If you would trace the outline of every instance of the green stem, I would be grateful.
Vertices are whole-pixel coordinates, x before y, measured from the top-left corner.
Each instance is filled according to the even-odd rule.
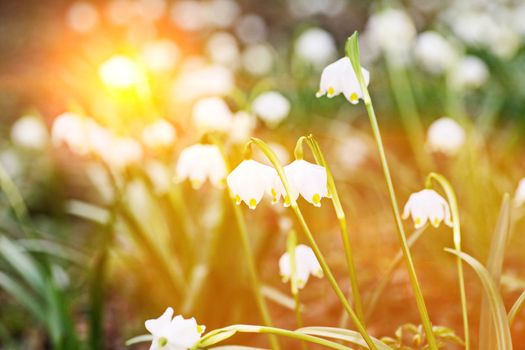
[[[30,229],[30,225],[26,222],[28,218],[28,210],[23,197],[16,185],[9,175],[7,171],[1,163],[0,165],[0,188],[4,193],[10,206],[13,211],[20,226],[25,235],[33,238],[37,236],[34,230]]]
[[[346,260],[354,303],[355,310],[361,322],[365,323],[365,319],[359,289],[355,264],[352,247],[350,243],[347,225],[346,216],[341,203],[332,173],[318,144],[312,135],[308,135],[307,142],[313,153],[317,163],[325,167],[327,174],[328,188],[331,199],[339,224]]]
[[[298,328],[302,328],[303,324],[301,312],[301,308],[299,296],[299,292],[297,275],[296,256],[295,252],[297,244],[297,238],[296,234],[293,229],[289,234],[287,240],[287,250],[288,256],[290,263],[290,273],[291,271],[290,285],[291,293],[293,297],[294,301],[294,309]],[[306,345],[303,341],[302,344],[302,348],[305,349]]]
[[[201,339],[194,348],[196,348],[205,341],[218,334],[228,332],[270,334],[277,335],[308,342],[320,345],[329,348],[339,350],[350,350],[352,349],[341,344],[317,337],[297,332],[274,327],[246,325],[234,325],[215,330],[209,333]]]
[[[359,51],[357,37],[357,31],[347,40],[346,49],[346,53],[350,60],[360,85],[364,101],[379,154],[381,163],[383,170],[397,229],[398,236],[407,266],[411,283],[415,296],[418,309],[428,342],[430,349],[434,350],[438,349],[432,326],[418,279],[413,261],[407,241],[399,209],[391,175],[385,152],[379,127],[368,89],[362,74],[359,58]]]
[[[430,173],[427,177],[427,187],[431,187],[432,180],[435,180],[443,189],[447,197],[450,207],[453,225],[453,238],[455,249],[461,253],[461,231],[458,205],[455,193],[449,181],[442,175],[435,173]],[[462,259],[457,255],[456,261],[457,265],[458,277],[462,310],[464,333],[465,349],[470,350],[470,342],[469,327],[467,303],[466,297],[464,275],[462,263]]]
[[[331,286],[355,325],[357,329],[371,350],[377,350],[377,348],[368,334],[363,324],[355,312],[350,305],[346,297],[339,286],[315,240],[299,208],[295,199],[291,194],[290,185],[286,177],[283,167],[275,154],[268,145],[261,140],[256,138],[252,138],[251,142],[255,143],[263,152],[270,161],[276,170],[281,180],[286,193],[290,201],[290,206],[294,212],[320,264],[323,271]]]

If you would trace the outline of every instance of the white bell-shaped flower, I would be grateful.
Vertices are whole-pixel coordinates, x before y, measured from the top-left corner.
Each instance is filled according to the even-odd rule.
[[[233,116],[231,111],[225,101],[218,97],[211,97],[200,100],[194,105],[192,113],[194,121],[198,129],[204,132],[214,131],[223,132],[227,132],[231,126]]]
[[[180,315],[173,317],[174,311],[170,306],[159,318],[155,319],[147,320],[145,324],[146,329],[154,336],[149,350],[187,350],[193,347],[200,339],[206,327],[197,324],[195,318],[185,319]]]
[[[221,153],[217,146],[211,145],[196,144],[188,147],[182,151],[177,162],[175,181],[180,182],[189,179],[193,188],[197,189],[201,187],[207,178],[215,186],[221,188],[224,184],[226,176],[226,166]]]
[[[452,86],[458,89],[475,89],[481,87],[488,79],[490,74],[486,64],[479,58],[475,56],[464,56],[452,70],[450,74],[451,75],[450,82]]]
[[[302,160],[296,160],[284,167],[285,174],[290,186],[291,195],[295,201],[300,195],[307,201],[317,207],[321,207],[321,198],[328,197],[327,178],[327,173],[325,167]],[[289,206],[291,201],[284,189],[283,183],[279,181],[277,186],[277,192],[284,197],[284,205]]]
[[[515,192],[513,200],[516,207],[519,207],[525,203],[525,178],[522,178],[519,182],[519,183]]]
[[[406,219],[411,216],[416,229],[424,226],[428,220],[434,227],[438,227],[443,220],[447,226],[452,226],[452,222],[449,204],[444,198],[435,191],[430,189],[424,189],[424,190],[411,194],[404,208],[403,218]]]
[[[258,116],[270,127],[274,127],[287,117],[290,111],[291,107],[289,100],[281,94],[275,91],[269,91],[263,93],[256,97],[252,104],[252,111]]]
[[[295,43],[295,52],[302,60],[320,68],[332,60],[336,55],[337,50],[334,38],[330,33],[320,28],[313,27],[306,30],[298,37]]]
[[[163,119],[160,119],[151,124],[146,126],[142,132],[142,140],[145,146],[149,148],[154,149],[162,148],[171,146],[174,142],[176,137],[176,133],[175,129],[172,124],[167,121]]]
[[[271,167],[250,159],[242,161],[227,177],[227,184],[234,197],[237,204],[244,202],[251,209],[255,209],[257,205],[261,200],[265,193],[272,195],[274,202],[278,200],[278,193],[275,187],[277,183],[277,172]]]
[[[105,161],[110,165],[122,169],[137,163],[141,160],[143,155],[143,151],[142,147],[140,143],[134,139],[129,137],[122,137],[118,138],[114,138],[110,144],[110,148],[106,149],[106,150],[102,156]]]
[[[312,249],[306,245],[300,244],[295,247],[295,274],[298,288],[303,288],[311,275],[321,278],[323,275],[323,271]],[[281,256],[279,263],[279,269],[283,282],[288,282],[291,278],[291,261],[288,251]]]
[[[47,146],[49,138],[48,132],[44,121],[39,117],[32,115],[25,115],[18,119],[12,126],[10,135],[13,143],[24,148],[34,150],[42,150]]]
[[[441,152],[449,156],[451,156],[457,153],[465,143],[466,136],[463,127],[451,118],[443,117],[433,122],[430,126],[427,133],[427,146],[431,152]]]
[[[326,94],[329,99],[342,93],[349,102],[353,104],[357,104],[359,100],[363,95],[357,76],[348,57],[344,57],[327,66],[322,72],[320,84],[320,88],[316,95],[318,98]],[[361,69],[367,87],[369,83],[369,73],[366,69],[362,68]]]
[[[431,74],[442,74],[453,66],[458,59],[458,55],[457,51],[451,43],[440,34],[434,31],[426,31],[418,36],[414,49],[415,56],[419,63]]]
[[[60,115],[54,120],[51,133],[52,142],[54,146],[58,146],[65,145],[71,149],[75,153],[82,155],[88,154],[90,148],[86,138],[85,127],[85,118],[82,117],[73,113],[66,112]]]

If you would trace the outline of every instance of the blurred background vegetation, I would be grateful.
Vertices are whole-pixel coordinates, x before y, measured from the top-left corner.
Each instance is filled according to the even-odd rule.
[[[525,90],[525,1],[469,1],[245,0],[171,0],[45,1],[0,1],[0,232],[0,347],[7,349],[121,349],[126,339],[143,332],[144,319],[156,317],[168,306],[212,329],[234,323],[258,323],[242,250],[225,191],[206,184],[198,190],[172,180],[178,155],[185,146],[199,142],[202,132],[195,122],[194,103],[205,97],[220,96],[232,112],[247,111],[249,121],[223,134],[233,166],[241,160],[243,144],[252,134],[273,144],[287,163],[299,136],[312,133],[318,138],[335,175],[347,213],[360,283],[365,302],[378,286],[399,247],[378,160],[363,106],[351,106],[344,98],[316,99],[321,69],[343,55],[344,40],[356,29],[361,33],[362,64],[371,72],[370,90],[375,103],[400,200],[424,186],[425,175],[432,170],[447,175],[458,194],[466,252],[485,262],[504,192],[513,194],[524,170]],[[292,329],[295,323],[287,285],[281,283],[276,262],[286,248],[286,234],[295,223],[282,208],[263,203],[257,211],[244,210],[261,278],[275,324]],[[461,313],[453,259],[442,251],[453,244],[448,228],[430,229],[413,246],[416,265],[433,322],[461,332]],[[56,117],[66,112],[92,119],[115,135],[140,141],[140,156],[123,165],[58,144],[51,132]],[[397,268],[367,324],[374,336],[393,335],[398,326],[419,321],[405,268]],[[327,205],[319,209],[302,204],[313,230],[344,288],[348,288],[337,220]],[[501,285],[509,304],[525,286],[521,203],[514,199],[511,236],[506,253]],[[340,306],[325,280],[313,280],[302,293],[305,324],[334,325],[340,321]],[[451,152],[436,152],[427,141],[427,127],[443,115],[456,120],[466,132],[465,143]],[[175,141],[154,148],[141,137],[144,128],[161,118],[167,120],[176,133]],[[137,74],[130,87],[105,79],[101,67],[115,56],[129,60],[134,68],[123,74]],[[467,286],[475,344],[481,293],[477,278],[467,270]],[[512,328],[517,349],[525,342],[525,321],[517,319]],[[283,100],[271,100],[257,109],[256,98],[267,91],[278,92]],[[242,336],[236,342],[266,347],[266,338]],[[124,159],[128,154],[123,151],[113,156]]]

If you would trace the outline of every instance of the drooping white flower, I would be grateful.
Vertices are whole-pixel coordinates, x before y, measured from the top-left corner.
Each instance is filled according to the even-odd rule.
[[[332,59],[333,59],[337,51],[334,39],[330,33],[320,28],[310,28],[303,32],[297,39],[295,43],[295,53],[303,60],[317,67],[320,67],[326,64]]]
[[[456,88],[461,89],[470,88],[475,89],[481,87],[487,80],[489,76],[489,72],[487,66],[481,59],[475,56],[464,56],[455,67],[450,74],[451,74],[451,84]]]
[[[416,58],[419,62],[429,73],[436,74],[441,74],[451,68],[458,58],[458,55],[454,47],[439,33],[432,31],[426,31],[418,36],[414,49]]]
[[[168,307],[164,313],[159,318],[155,319],[147,320],[145,324],[146,329],[153,335],[153,339],[150,350],[187,350],[193,347],[200,339],[206,327],[197,324],[195,318],[185,319],[180,315],[173,317],[174,312],[172,308]]]
[[[425,189],[424,190],[411,194],[404,208],[403,217],[405,220],[411,215],[416,229],[424,226],[429,221],[434,227],[438,227],[442,220],[448,226],[452,227],[452,222],[450,210],[448,202],[440,195],[435,190]]]
[[[145,127],[142,133],[142,140],[146,147],[154,149],[160,148],[167,147],[171,146],[175,140],[176,136],[176,131],[172,124],[167,121],[163,119],[160,119]]]
[[[143,154],[143,150],[141,144],[133,138],[129,137],[115,137],[112,141],[109,149],[106,150],[103,155],[103,158],[108,164],[116,167],[122,169],[139,162],[142,158]]]
[[[513,200],[516,207],[518,207],[524,204],[525,202],[525,178],[522,178],[519,182],[515,192]]]
[[[227,184],[237,204],[243,202],[251,209],[255,209],[257,205],[261,200],[265,193],[272,196],[274,202],[278,200],[279,193],[275,187],[277,182],[277,174],[274,168],[250,159],[242,161],[227,177]]]
[[[47,129],[42,119],[36,116],[31,115],[27,115],[18,119],[12,126],[10,135],[13,143],[24,148],[34,150],[40,150],[46,147],[49,137]]]
[[[219,96],[224,95],[233,89],[234,85],[234,78],[233,73],[229,68],[218,65],[207,65],[197,59],[189,59],[184,66],[180,75],[173,85],[172,96],[174,100],[182,100],[186,101],[201,97],[215,95]]]
[[[252,110],[257,115],[270,127],[275,127],[288,116],[291,108],[289,100],[281,94],[275,91],[270,91],[261,94],[255,98],[252,104]]]
[[[406,64],[409,59],[409,51],[413,44],[416,34],[415,26],[409,15],[405,12],[399,9],[394,9],[390,8],[374,14],[370,16],[366,29],[367,35],[370,39],[372,43],[376,45],[385,52],[394,63],[400,65]]]
[[[302,160],[296,160],[284,167],[285,174],[290,186],[291,195],[295,201],[300,195],[307,201],[317,207],[321,207],[321,198],[328,197],[327,178],[326,169],[322,166],[300,159]],[[289,206],[291,201],[288,197],[281,182],[279,182],[278,190],[285,200],[284,205]]]
[[[189,179],[193,188],[197,189],[201,187],[207,178],[215,187],[223,187],[226,176],[226,167],[220,151],[216,146],[212,145],[196,144],[186,148],[181,152],[176,165],[176,170],[175,181],[180,182]]]
[[[257,44],[253,45],[246,47],[242,55],[242,63],[245,70],[254,75],[263,75],[268,73],[272,69],[274,61],[274,51],[269,45],[265,44]]]
[[[321,278],[323,276],[323,272],[319,263],[312,249],[306,245],[300,244],[295,247],[295,274],[298,288],[303,288],[311,275]],[[279,264],[280,274],[284,282],[290,281],[292,272],[291,269],[291,261],[288,251],[280,257]]]
[[[236,67],[239,62],[239,58],[240,54],[236,38],[231,34],[227,32],[217,32],[211,36],[206,44],[206,50],[209,56],[214,63],[220,64],[231,67]]]
[[[51,133],[52,143],[56,146],[66,145],[68,147],[74,152],[81,155],[86,155],[89,151],[89,145],[85,131],[85,118],[82,117],[73,113],[66,112],[60,115],[54,120]]]
[[[344,57],[327,66],[323,71],[321,77],[319,90],[315,96],[320,97],[326,94],[329,99],[342,93],[349,102],[356,105],[363,96],[360,85],[355,72],[348,57]],[[369,82],[369,73],[366,69],[361,68],[362,73],[367,86]]]
[[[197,101],[194,106],[192,113],[193,119],[198,129],[204,132],[212,131],[227,132],[231,126],[232,118],[233,116],[231,111],[225,101],[218,97],[210,97]]]
[[[441,152],[449,156],[456,154],[463,145],[466,138],[465,132],[461,125],[451,118],[443,117],[433,122],[429,128],[427,134],[427,146],[431,152]]]

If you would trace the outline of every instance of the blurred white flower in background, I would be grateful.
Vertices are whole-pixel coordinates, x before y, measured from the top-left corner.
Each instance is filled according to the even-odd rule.
[[[466,135],[463,127],[454,120],[447,117],[443,117],[433,122],[428,129],[427,136],[427,141],[426,145],[431,152],[441,152],[449,156],[455,155],[465,143]]]
[[[215,145],[195,144],[184,149],[180,154],[176,166],[175,182],[180,182],[189,179],[193,188],[197,189],[201,187],[207,179],[216,187],[222,188],[227,175],[224,160],[220,151]]]
[[[317,207],[320,207],[322,198],[328,197],[327,178],[326,169],[320,165],[314,164],[304,160],[294,160],[293,162],[284,167],[285,174],[290,186],[291,195],[295,201],[300,195],[307,201]],[[277,190],[284,199],[284,205],[288,207],[291,203],[291,200],[286,193],[283,184],[279,181]]]
[[[172,124],[164,119],[159,119],[153,123],[146,126],[143,130],[141,136],[143,142],[146,147],[153,149],[163,148],[170,147],[175,142],[176,136],[176,131]]]
[[[121,26],[130,24],[133,20],[136,13],[135,11],[136,9],[131,1],[125,0],[110,0],[106,6],[106,15],[108,19],[112,24]]]
[[[363,96],[360,85],[351,63],[348,57],[344,57],[330,64],[323,70],[320,81],[320,86],[319,90],[316,94],[316,97],[320,97],[326,94],[329,99],[342,93],[349,102],[356,105]],[[361,69],[366,85],[369,85],[369,72],[362,67]]]
[[[404,208],[403,219],[407,219],[411,216],[416,229],[424,226],[429,221],[434,227],[438,227],[442,220],[448,226],[452,227],[452,222],[450,210],[448,202],[440,195],[435,190],[425,189],[418,192],[411,194]]]
[[[205,330],[205,326],[199,326],[194,318],[189,319],[185,319],[180,315],[173,317],[174,312],[172,308],[168,307],[164,313],[159,318],[155,319],[147,320],[145,324],[146,329],[154,336],[149,350],[186,350],[192,348],[200,339],[202,334]]]
[[[22,173],[24,167],[22,161],[20,154],[13,148],[8,148],[0,151],[0,163],[1,165],[11,178],[15,178],[19,177]]]
[[[240,54],[236,38],[231,34],[227,32],[216,32],[209,38],[206,44],[206,50],[208,55],[214,63],[221,64],[230,67],[234,68],[238,66],[240,58]]]
[[[82,117],[73,113],[66,112],[58,116],[54,121],[52,126],[51,137],[53,145],[57,147],[65,144],[68,147],[74,152],[81,155],[84,155],[88,153],[90,149],[85,129],[85,118]]]
[[[325,0],[321,1],[317,0],[287,0],[288,4],[289,10],[293,16],[300,17],[308,17],[320,14],[330,16],[335,16],[341,14],[345,8],[347,2],[344,0]]]
[[[266,24],[264,20],[261,16],[254,14],[247,14],[240,17],[235,26],[235,32],[237,36],[243,43],[248,44],[253,44],[260,43],[266,40],[268,30]]]
[[[347,135],[334,145],[333,151],[338,163],[338,167],[336,168],[346,172],[355,171],[367,159],[369,148],[366,142],[360,137],[356,135]]]
[[[230,27],[234,22],[237,18],[240,13],[240,9],[238,3],[234,0],[210,0],[208,3],[208,9],[207,7],[209,21],[211,24],[219,28],[223,28]]]
[[[162,18],[166,12],[167,8],[167,0],[136,0],[134,4],[136,14],[146,21],[156,21]]]
[[[281,94],[275,91],[269,91],[263,93],[256,97],[252,103],[252,110],[258,117],[262,119],[267,126],[271,127],[275,127],[283,120],[287,117],[290,111],[291,107],[289,100]]]
[[[322,67],[335,57],[337,51],[335,41],[330,33],[320,28],[310,28],[300,34],[295,43],[295,53],[303,60],[317,67]]]
[[[275,154],[281,165],[282,164],[288,164],[290,161],[290,155],[287,148],[279,143],[274,142],[270,142],[267,144],[270,148]],[[254,151],[253,157],[259,161],[263,163],[268,165],[272,165],[270,161],[267,158],[262,151],[257,148]]]
[[[123,169],[127,167],[137,163],[141,160],[143,155],[143,151],[141,146],[139,142],[132,138],[128,137],[120,137],[113,139],[110,149],[107,149],[103,155],[103,159],[111,166],[113,166],[119,169]]]
[[[198,1],[184,0],[174,2],[171,11],[171,18],[174,23],[183,29],[190,31],[196,31],[205,28],[225,28],[231,26],[240,13],[239,5],[234,0],[218,0]]]
[[[231,141],[235,143],[243,143],[249,140],[256,125],[256,118],[251,114],[244,111],[240,111],[234,114],[231,126],[228,135]]]
[[[513,201],[515,206],[517,207],[522,206],[525,202],[525,178],[522,178],[519,182],[515,192],[514,194]]]
[[[174,100],[181,100],[185,101],[192,100],[199,97],[214,95],[225,95],[233,89],[234,85],[234,77],[231,70],[221,65],[207,65],[199,63],[194,64],[190,63],[184,67],[179,77],[175,82],[172,89],[172,96]]]
[[[172,176],[168,167],[162,162],[155,159],[151,159],[145,162],[145,170],[147,175],[149,179],[153,185],[154,191],[157,195],[162,195],[166,194],[169,190],[172,182]]]
[[[475,56],[466,56],[460,60],[456,66],[452,69],[450,81],[453,87],[460,89],[475,89],[481,87],[487,80],[489,76],[489,72],[485,63],[479,58]]]
[[[274,168],[250,159],[241,162],[227,177],[227,184],[238,206],[243,201],[251,210],[255,209],[257,205],[261,200],[265,194],[272,196],[274,202],[277,202],[279,193],[276,188],[277,180],[278,182],[277,174]]]
[[[42,119],[33,115],[27,115],[21,117],[12,125],[10,136],[11,136],[11,140],[15,145],[32,150],[42,150],[47,146],[49,139],[47,128]]]
[[[81,33],[86,33],[91,31],[97,26],[99,19],[99,15],[97,9],[94,5],[89,2],[83,1],[77,1],[72,4],[67,11],[66,20],[69,27],[74,30]]]
[[[268,74],[271,70],[273,66],[274,60],[274,53],[272,49],[269,45],[265,44],[256,44],[254,45],[250,45],[246,47],[242,54],[242,61],[244,69],[250,73],[254,75],[263,75]]]
[[[99,69],[99,75],[101,79],[106,85],[121,88],[127,88],[142,81],[141,71],[137,63],[128,57],[121,55],[114,55],[104,62],[101,65]]]
[[[418,62],[422,65],[424,69],[433,74],[441,74],[447,71],[455,64],[458,59],[458,54],[455,48],[440,34],[434,31],[427,31],[420,34],[417,39],[415,46],[415,56]]]
[[[310,275],[321,278],[323,275],[323,271],[312,249],[306,245],[300,244],[295,247],[295,276],[297,283],[297,287],[302,289],[306,285]],[[285,252],[279,260],[279,269],[283,282],[287,282],[292,279],[291,258],[288,252]]]
[[[390,8],[371,15],[366,26],[367,36],[371,44],[376,45],[384,51],[393,64],[403,65],[409,62],[410,58],[409,53],[416,37],[416,29],[412,20],[408,14],[402,10]]]
[[[168,39],[163,39],[152,42],[146,43],[142,51],[141,58],[145,65],[153,72],[164,72],[172,70],[175,66],[179,58],[180,53],[176,44],[172,41]]]
[[[233,115],[230,109],[224,100],[218,97],[211,97],[198,100],[193,107],[192,114],[193,120],[197,128],[203,132],[211,132],[215,131],[222,132],[227,132],[231,126]]]

